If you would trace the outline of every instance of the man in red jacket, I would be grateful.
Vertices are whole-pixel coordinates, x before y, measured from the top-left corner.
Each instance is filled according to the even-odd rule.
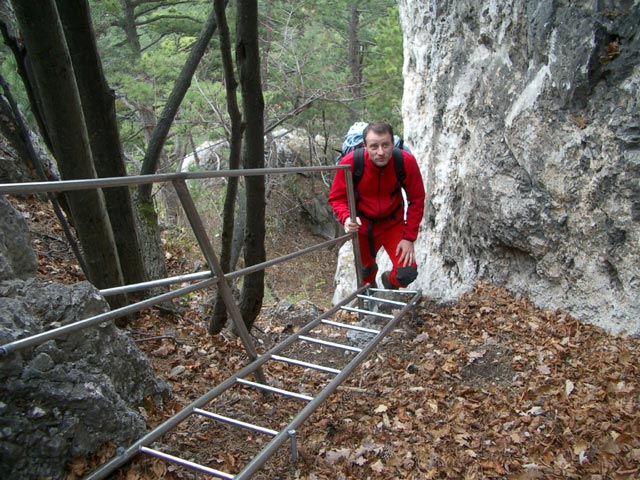
[[[423,217],[425,193],[422,177],[414,155],[402,149],[405,177],[402,185],[406,192],[408,203],[405,220],[402,195],[393,159],[394,137],[391,125],[384,123],[371,123],[364,129],[364,166],[362,177],[357,185],[356,202],[357,217],[351,220],[348,206],[345,173],[339,171],[335,175],[328,200],[337,218],[347,233],[358,232],[363,278],[364,284],[374,284],[377,272],[376,255],[380,248],[384,247],[393,264],[392,270],[383,273],[381,277],[384,288],[393,289],[406,286],[417,278],[417,268],[413,242],[417,239],[419,225]],[[354,170],[354,151],[341,158],[340,165],[350,165],[352,174]]]

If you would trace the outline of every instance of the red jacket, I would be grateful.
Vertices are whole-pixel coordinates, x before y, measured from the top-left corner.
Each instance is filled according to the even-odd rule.
[[[364,227],[369,219],[385,219],[396,213],[396,218],[402,218],[402,194],[397,188],[398,182],[392,157],[385,167],[379,168],[373,164],[368,153],[365,148],[364,155],[364,171],[357,188],[358,192],[357,211]],[[403,150],[405,176],[404,185],[408,200],[407,218],[403,228],[403,239],[415,241],[418,234],[418,229],[424,213],[425,190],[422,177],[415,158],[411,153]],[[328,200],[339,222],[343,224],[350,215],[348,206],[345,175],[345,171],[338,171],[335,175]],[[352,151],[340,161],[340,165],[349,164],[352,172],[354,156]]]

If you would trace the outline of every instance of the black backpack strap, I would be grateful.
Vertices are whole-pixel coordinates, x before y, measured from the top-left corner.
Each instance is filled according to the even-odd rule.
[[[393,157],[396,176],[399,183],[399,187],[404,188],[404,182],[406,178],[406,173],[404,167],[404,159],[402,151],[400,148],[393,148]]]
[[[353,187],[357,194],[357,187],[363,175],[364,169],[364,148],[358,148],[354,150],[354,159],[353,166],[354,164],[353,174]]]

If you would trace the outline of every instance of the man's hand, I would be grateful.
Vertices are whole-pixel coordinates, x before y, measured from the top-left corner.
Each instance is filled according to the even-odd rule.
[[[355,220],[356,221],[352,221],[349,216],[345,221],[344,224],[344,229],[346,233],[353,233],[357,232],[361,224],[361,220],[357,216]]]
[[[399,262],[401,262],[402,266],[405,267],[412,265],[415,261],[414,245],[411,241],[403,239],[398,244],[396,251],[396,255],[399,255]]]

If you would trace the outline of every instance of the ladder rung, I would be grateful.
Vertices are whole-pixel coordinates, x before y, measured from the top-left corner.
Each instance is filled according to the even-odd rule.
[[[368,314],[368,315],[380,317],[389,319],[393,319],[394,315],[371,311],[352,307],[344,306],[340,309],[347,311],[358,313]]]
[[[367,290],[374,292],[383,292],[390,293],[403,294],[410,295],[412,296],[417,294],[419,292],[416,290],[404,290],[406,289],[398,290],[393,290],[381,288],[370,288]]]
[[[277,393],[290,397],[309,401],[313,400],[313,397],[306,395],[281,389],[258,383],[247,380],[245,379],[239,378],[235,381],[242,384],[255,387],[264,390],[272,392]]]
[[[327,320],[326,319],[321,321],[321,323],[356,331],[368,333],[376,334],[380,333],[380,330],[373,329],[359,326],[355,325],[351,325],[333,321]]]
[[[233,425],[243,427],[255,431],[275,436],[280,432],[270,429],[228,417],[205,410],[197,408],[194,408],[194,413],[227,423]]]
[[[355,347],[347,345],[332,342],[310,337],[300,335],[298,338],[306,341],[323,345],[342,349],[355,352],[361,352],[362,349]]]
[[[197,463],[193,462],[153,449],[144,446],[140,448],[141,452],[166,460],[212,475],[226,479],[234,479],[235,475],[210,468]]]
[[[408,304],[405,303],[407,302],[403,302],[389,299],[385,298],[367,295],[360,294],[356,297],[366,300],[370,300],[374,301],[378,303],[382,303],[396,305],[402,307],[403,307]]]
[[[287,357],[276,355],[271,355],[271,358],[274,360],[280,361],[296,365],[313,369],[330,373],[339,374],[340,370],[330,367],[315,364]]]

